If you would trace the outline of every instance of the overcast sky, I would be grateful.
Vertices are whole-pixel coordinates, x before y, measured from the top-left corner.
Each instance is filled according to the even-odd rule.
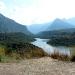
[[[18,22],[22,24],[26,24],[27,25],[37,23],[41,23],[48,22],[56,18],[61,18],[59,19],[68,18],[75,17],[75,0],[0,0],[0,13],[1,13],[10,18],[13,19]]]

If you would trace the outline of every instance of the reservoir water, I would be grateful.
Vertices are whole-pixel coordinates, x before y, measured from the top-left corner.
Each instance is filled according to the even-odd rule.
[[[36,38],[36,41],[32,42],[32,44],[37,46],[41,48],[46,52],[49,54],[53,53],[55,51],[59,51],[61,53],[71,55],[71,51],[74,51],[75,49],[75,47],[71,47],[61,46],[54,46],[47,44],[48,39],[44,39]]]

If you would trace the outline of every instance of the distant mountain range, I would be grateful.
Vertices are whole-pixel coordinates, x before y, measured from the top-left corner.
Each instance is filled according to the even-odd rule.
[[[28,35],[32,35],[30,31],[28,31],[27,27],[24,25],[22,25],[18,23],[13,20],[8,18],[1,14],[0,15],[0,32],[21,32]]]
[[[47,30],[46,28],[46,31],[50,31],[57,30],[66,29],[71,28],[75,28],[75,26],[71,24],[70,24],[67,22],[59,19],[55,19],[52,23],[48,28]]]
[[[28,26],[28,30],[27,27],[24,25],[22,25],[18,23],[13,20],[6,17],[1,14],[0,15],[0,32],[3,33],[16,33],[16,32],[20,33],[18,32],[26,34],[24,35],[27,36],[25,35],[29,36],[33,36],[33,34],[31,32],[35,33],[34,34],[38,33],[38,35],[50,36],[46,34],[51,32],[53,32],[51,33],[63,31],[70,32],[74,32],[75,30],[75,23],[74,25],[75,21],[75,18],[68,19],[66,20],[56,19],[53,21],[48,23],[40,24],[35,24]]]
[[[50,25],[47,29],[43,31],[38,33],[37,36],[41,38],[45,38],[50,39],[48,38],[53,37],[59,34],[64,34],[65,36],[65,33],[68,34],[74,33],[75,31],[75,26],[71,24],[70,24],[67,22],[59,19],[55,19],[52,23],[51,25],[50,23]]]
[[[64,20],[60,19],[56,19],[53,21],[48,23],[40,24],[36,24],[28,26],[28,28],[31,32],[35,34],[40,32],[47,31],[59,30],[64,29],[75,28],[75,18],[70,19]]]
[[[29,26],[27,26],[30,31],[35,34],[40,33],[38,32],[45,31],[48,27],[49,25],[50,27],[51,22],[47,23],[39,24],[33,24]]]

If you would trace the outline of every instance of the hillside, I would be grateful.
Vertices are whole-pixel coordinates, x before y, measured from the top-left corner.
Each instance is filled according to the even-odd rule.
[[[44,31],[37,34],[36,36],[42,38],[47,38],[48,39],[54,36],[63,35],[67,35],[65,34],[69,35],[73,33],[75,33],[75,28],[71,28],[67,29],[63,29],[59,30],[48,31]]]
[[[1,14],[0,15],[0,32],[4,32],[2,33],[7,32],[7,33],[10,32],[8,33],[13,32],[20,32],[28,35],[32,35],[31,32],[30,33],[25,25],[22,25],[18,23],[13,20],[8,18]]]
[[[3,44],[10,43],[31,43],[29,42],[36,40],[34,38],[30,36],[20,32],[16,32],[18,33],[0,33],[0,43],[5,43]]]

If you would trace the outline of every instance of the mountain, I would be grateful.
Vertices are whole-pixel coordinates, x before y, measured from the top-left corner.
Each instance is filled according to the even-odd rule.
[[[29,26],[28,25],[28,29],[33,33],[36,34],[42,31],[45,31],[48,27],[49,25],[50,27],[51,22],[47,23],[39,24],[33,24]]]
[[[70,24],[66,21],[60,19],[56,19],[52,22],[40,24],[35,24],[28,26],[28,28],[32,33],[36,34],[43,31],[47,31],[58,30],[70,28],[74,28],[75,26],[71,24]]]
[[[13,32],[21,32],[28,35],[32,35],[31,32],[28,31],[27,27],[18,23],[13,20],[8,18],[1,14],[0,15],[0,32],[10,32],[8,33]]]
[[[47,29],[47,31],[59,30],[63,29],[74,28],[75,28],[75,26],[74,26],[71,24],[70,24],[67,22],[60,19],[55,19],[52,23]]]
[[[75,32],[75,26],[74,26],[70,24],[65,21],[59,19],[55,19],[57,20],[54,20],[50,26],[44,31],[41,32],[36,35],[37,37],[50,39],[50,38],[59,34],[64,34],[64,36],[66,32],[67,34]]]
[[[65,21],[71,24],[74,25],[75,25],[75,17],[71,18],[70,18]]]

